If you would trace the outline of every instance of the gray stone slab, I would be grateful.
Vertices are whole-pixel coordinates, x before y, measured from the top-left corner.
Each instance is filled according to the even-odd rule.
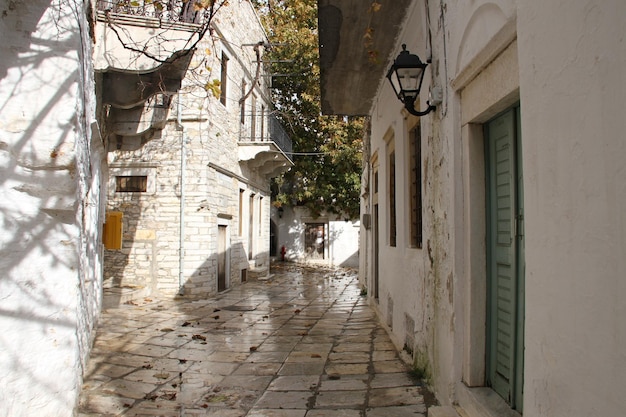
[[[324,370],[324,362],[318,363],[285,363],[281,368],[278,373],[280,375],[321,375]]]
[[[273,376],[260,376],[238,375],[229,375],[222,379],[222,380],[219,384],[220,387],[233,388],[239,388],[249,390],[258,391],[262,391],[266,389],[272,380]]]
[[[266,375],[274,375],[278,373],[279,369],[283,366],[282,362],[277,362],[275,363],[245,363],[239,366],[233,373],[235,375],[257,375],[261,376]]]
[[[355,391],[326,391],[320,392],[318,396],[316,397],[315,408],[362,408],[365,404],[367,390],[357,390]]]
[[[143,399],[145,396],[156,388],[154,384],[133,381],[129,381],[122,379],[115,379],[105,384],[97,390],[103,394],[119,396],[124,398]]]
[[[361,417],[361,413],[359,410],[351,409],[343,409],[335,410],[326,409],[322,410],[309,410],[306,415],[306,417]]]
[[[333,347],[333,352],[351,352],[355,351],[368,352],[371,350],[371,343],[359,343],[345,342],[337,345]]]
[[[289,410],[269,409],[258,409],[260,410],[252,409],[247,415],[247,417],[305,417],[306,411],[304,410],[299,410],[293,409]]]
[[[313,391],[319,386],[319,376],[315,375],[308,376],[302,375],[298,375],[296,376],[280,376],[273,380],[267,390],[276,391]]]
[[[313,394],[311,392],[295,391],[290,392],[276,391],[266,391],[255,405],[255,408],[262,409],[307,409],[311,398]]]
[[[322,352],[317,353],[313,351],[292,351],[284,362],[289,363],[325,363],[328,353]]]
[[[374,407],[380,407],[399,406],[419,404],[423,404],[423,398],[418,387],[397,387],[393,388],[389,388],[371,389],[369,396],[369,406]]]
[[[254,351],[246,360],[247,363],[272,363],[276,362],[283,363],[289,355],[290,351],[274,351],[264,352]]]
[[[326,367],[326,374],[331,375],[342,375],[359,374],[363,374],[368,373],[368,363],[355,364],[329,363]]]
[[[354,375],[343,375],[338,378],[340,379],[331,378],[327,375],[322,378],[319,390],[322,391],[335,391],[358,390],[362,390],[367,389],[367,383],[369,379],[369,375],[365,374],[356,374]]]
[[[434,407],[430,407],[428,410],[428,416],[431,417],[459,417],[459,415],[456,411],[454,407],[448,406],[438,406]]]
[[[422,405],[410,405],[408,406],[394,406],[390,407],[368,408],[365,414],[366,417],[426,417],[426,407]]]
[[[375,374],[370,384],[371,388],[386,388],[406,386],[416,386],[416,382],[405,372],[398,373]]]
[[[369,363],[370,359],[370,356],[369,352],[334,352],[329,355],[329,361],[336,363]]]
[[[387,373],[393,373],[404,372],[408,371],[407,365],[403,362],[399,360],[394,360],[390,361],[379,361],[373,362],[374,370],[374,374]]]

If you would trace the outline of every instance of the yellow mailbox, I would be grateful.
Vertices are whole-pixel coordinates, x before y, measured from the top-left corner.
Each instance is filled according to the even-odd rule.
[[[122,247],[123,219],[123,212],[111,211],[106,214],[106,221],[103,228],[103,242],[106,249],[113,250],[120,250]]]

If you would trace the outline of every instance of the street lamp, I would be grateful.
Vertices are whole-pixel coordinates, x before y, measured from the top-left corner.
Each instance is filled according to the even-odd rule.
[[[406,44],[402,44],[403,49],[397,57],[387,73],[387,76],[398,99],[403,102],[407,111],[411,114],[417,116],[422,116],[427,114],[436,108],[427,101],[428,107],[425,111],[417,111],[414,106],[422,85],[424,75],[424,71],[429,63],[423,63],[417,55],[411,54],[406,49]]]

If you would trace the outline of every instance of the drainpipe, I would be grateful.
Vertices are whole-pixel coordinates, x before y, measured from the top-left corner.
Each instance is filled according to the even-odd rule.
[[[184,245],[185,237],[185,182],[186,160],[186,150],[185,143],[187,139],[186,130],[182,123],[182,110],[181,106],[182,96],[180,92],[178,93],[177,108],[177,130],[182,132],[181,144],[180,177],[180,211],[179,250],[179,295],[184,295],[184,263],[185,249]]]

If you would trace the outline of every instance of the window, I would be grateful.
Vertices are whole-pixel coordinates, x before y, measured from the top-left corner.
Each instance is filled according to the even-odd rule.
[[[108,189],[122,199],[125,193],[144,193],[148,195],[154,195],[156,192],[156,175],[157,171],[156,166],[149,164],[136,164],[132,166],[126,166],[122,164],[111,164],[109,171]]]
[[[226,105],[227,93],[228,68],[228,57],[222,52],[221,61],[221,75],[220,102],[224,105]]]
[[[312,259],[325,259],[325,223],[305,223],[305,234],[304,238],[305,244],[305,257]]]
[[[144,175],[139,176],[116,176],[115,191],[120,193],[125,192],[146,192],[148,183],[148,177]]]
[[[243,210],[244,194],[245,190],[243,189],[239,189],[239,217],[238,230],[238,234],[239,236],[243,236],[243,217],[244,213]]]
[[[411,247],[422,248],[422,243],[423,239],[422,232],[422,171],[421,148],[421,135],[420,126],[416,125],[409,133],[409,146],[410,170],[409,174],[410,198],[410,233],[411,239],[410,241]]]
[[[248,241],[248,259],[251,260],[253,259],[254,241],[254,205],[255,195],[250,193],[249,202],[249,218]]]
[[[241,95],[241,103],[240,101],[241,106],[240,123],[245,126],[245,108],[246,102],[245,98],[246,90],[247,85],[245,80],[242,80]]]
[[[396,209],[396,172],[395,149],[393,138],[387,143],[388,167],[388,175],[389,215],[389,245],[395,248],[396,244],[397,232]]]
[[[256,140],[256,106],[257,104],[255,95],[252,95],[251,98],[251,140],[254,141]]]
[[[265,105],[262,105],[261,107],[260,126],[260,140],[263,141],[264,141],[265,137],[265,111],[266,113]]]
[[[379,187],[378,188],[379,180],[378,172],[377,169],[374,173],[373,187],[373,191],[376,196],[377,196]]]
[[[259,200],[259,204],[258,217],[259,215],[258,222],[258,234],[260,237],[262,233],[262,229],[263,205],[263,197],[260,197]]]

